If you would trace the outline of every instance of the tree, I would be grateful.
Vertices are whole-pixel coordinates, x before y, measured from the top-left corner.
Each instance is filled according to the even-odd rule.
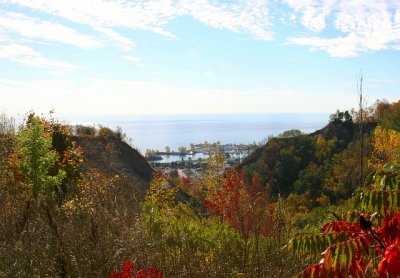
[[[398,131],[400,131],[400,101],[393,103],[388,107],[385,107],[385,109],[382,116],[381,117],[381,122],[383,127],[388,129],[392,129]]]
[[[182,154],[186,154],[187,150],[187,148],[183,146],[181,146],[178,148],[178,152],[182,155]]]
[[[144,196],[143,190],[149,183],[135,174],[133,178],[123,175],[124,170],[117,166],[115,170],[110,172],[107,167],[98,167],[90,162],[91,155],[108,156],[108,146],[119,143],[113,138],[99,140],[87,136],[75,139],[80,143],[85,143],[88,159],[83,168],[80,164],[81,159],[79,147],[75,147],[69,128],[54,120],[30,115],[17,131],[7,122],[3,125],[0,117],[0,125],[5,127],[0,134],[0,277],[105,277],[124,261],[132,258],[143,245],[142,224],[138,218],[140,206]],[[146,270],[149,265],[145,265],[135,257],[135,261]],[[65,172],[65,176],[61,178],[59,173]],[[60,177],[59,182],[52,182]]]
[[[296,193],[308,193],[314,200],[321,195],[322,185],[322,180],[321,180],[323,176],[321,175],[319,167],[314,163],[311,162],[306,169],[303,170],[299,172],[299,176],[297,180],[295,181],[294,186]]]
[[[220,216],[222,220],[226,221],[246,238],[252,235],[258,235],[262,234],[265,236],[270,235],[273,220],[266,193],[258,183],[258,179],[254,179],[254,184],[250,185],[245,183],[242,173],[234,170],[229,170],[224,175],[224,181],[223,185],[217,188],[208,188],[208,193],[205,202],[205,206],[211,211]]]
[[[163,176],[160,172],[156,172],[155,176],[153,178],[149,188],[145,200],[144,211],[151,213],[156,209],[169,209],[173,207],[175,203],[175,189],[171,188],[169,183],[165,176]]]
[[[315,155],[319,162],[323,162],[323,161],[331,156],[335,147],[336,147],[337,141],[338,141],[336,137],[335,137],[330,140],[326,140],[323,135],[319,134],[316,138],[316,141],[315,148],[316,146]]]
[[[380,172],[372,173],[366,182],[372,187],[363,190],[356,200],[358,205],[358,210],[362,212],[356,215],[356,221],[339,220],[326,223],[318,234],[304,235],[293,238],[286,247],[297,254],[308,254],[313,258],[318,258],[323,250],[322,259],[300,273],[297,277],[347,277],[376,276],[383,277],[392,276],[397,278],[400,274],[400,267],[399,263],[400,257],[400,201],[400,186],[399,182],[400,176],[399,165],[387,164]],[[375,218],[369,218],[372,214]]]
[[[79,136],[95,136],[96,134],[96,128],[94,126],[76,125],[75,128],[75,133]]]
[[[303,132],[297,129],[293,129],[285,131],[277,136],[279,138],[290,138],[299,136],[304,134]]]
[[[336,153],[331,159],[328,165],[327,171],[323,178],[324,190],[328,191],[332,201],[335,202],[341,198],[348,199],[354,191],[360,184],[359,151],[360,142],[356,141],[349,144],[346,149],[345,149],[339,153]]]
[[[352,117],[348,110],[347,109],[344,113],[344,121],[345,123],[352,122]]]
[[[353,117],[352,119],[351,112],[350,114],[348,110],[344,111],[346,112],[342,112],[338,110],[335,113],[330,115],[330,122],[333,123],[352,123],[353,121]]]
[[[7,115],[3,113],[1,114],[0,115],[0,135],[13,134],[15,134],[15,123],[14,119],[7,116]]]
[[[370,166],[375,170],[381,170],[385,164],[394,159],[396,155],[400,152],[400,132],[393,130],[388,130],[378,126],[374,132],[374,136],[373,149],[370,160],[368,161]]]
[[[76,192],[77,185],[76,183],[79,177],[79,164],[81,161],[81,152],[79,148],[76,148],[71,140],[71,135],[64,125],[59,124],[52,119],[49,121],[36,116],[33,113],[28,116],[25,126],[22,126],[17,135],[16,164],[26,180],[30,193],[33,198],[33,205],[38,208],[38,214],[42,216],[54,239],[49,245],[55,248],[58,271],[58,275],[64,277],[68,276],[66,267],[68,263],[64,253],[65,245],[60,224],[57,220],[61,210],[62,205]],[[22,232],[30,217],[32,199],[28,197],[19,230]],[[28,228],[29,237],[30,232]]]
[[[27,128],[20,131],[17,137],[18,154],[19,158],[17,162],[22,172],[28,179],[33,197],[41,203],[50,204],[56,201],[62,190],[61,186],[67,175],[64,169],[58,169],[57,171],[53,171],[57,161],[57,153],[52,148],[52,138],[50,132],[45,132],[44,127],[38,118],[32,118],[28,124]],[[56,173],[51,174],[52,171]]]
[[[8,156],[12,151],[15,139],[15,124],[14,119],[8,117],[4,114],[0,114],[0,170],[0,177],[4,167],[1,166],[2,162],[7,163],[7,160],[6,162]]]
[[[145,157],[149,158],[154,156],[156,155],[156,151],[152,149],[146,149],[145,153]]]

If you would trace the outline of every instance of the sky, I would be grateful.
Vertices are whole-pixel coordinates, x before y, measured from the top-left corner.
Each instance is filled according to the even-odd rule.
[[[116,0],[0,0],[0,110],[11,115],[19,115],[32,111],[43,113],[53,110],[60,115],[139,115],[180,114],[329,112],[357,107],[357,90],[360,75],[363,75],[363,91],[369,105],[382,98],[396,102],[400,95],[400,0],[287,0],[283,1],[241,0],[158,0],[150,1]]]

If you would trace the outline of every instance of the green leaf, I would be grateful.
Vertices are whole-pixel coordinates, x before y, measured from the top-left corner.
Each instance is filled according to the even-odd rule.
[[[324,233],[313,235],[303,235],[296,237],[292,238],[286,246],[288,250],[296,254],[308,254],[312,257],[319,257],[322,251],[328,248],[332,243],[339,242],[340,239],[343,239],[344,235],[343,233],[334,232],[330,233]]]

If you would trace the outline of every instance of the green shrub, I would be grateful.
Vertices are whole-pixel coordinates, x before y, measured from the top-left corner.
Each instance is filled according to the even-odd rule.
[[[96,135],[96,128],[93,126],[77,125],[75,128],[76,135],[81,136],[92,136]]]

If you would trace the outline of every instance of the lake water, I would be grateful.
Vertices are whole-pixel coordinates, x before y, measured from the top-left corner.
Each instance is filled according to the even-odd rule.
[[[120,126],[134,144],[143,154],[147,148],[161,151],[165,151],[165,146],[170,146],[171,150],[177,150],[179,146],[185,146],[189,148],[190,143],[198,144],[207,141],[213,143],[218,141],[222,144],[234,143],[239,144],[257,143],[262,141],[269,136],[275,136],[286,130],[293,129],[298,129],[304,132],[309,133],[322,128],[328,123],[329,114],[325,113],[294,113],[290,114],[256,114],[204,115],[146,116],[118,117],[79,117],[68,119],[71,124],[100,124],[114,129]]]

